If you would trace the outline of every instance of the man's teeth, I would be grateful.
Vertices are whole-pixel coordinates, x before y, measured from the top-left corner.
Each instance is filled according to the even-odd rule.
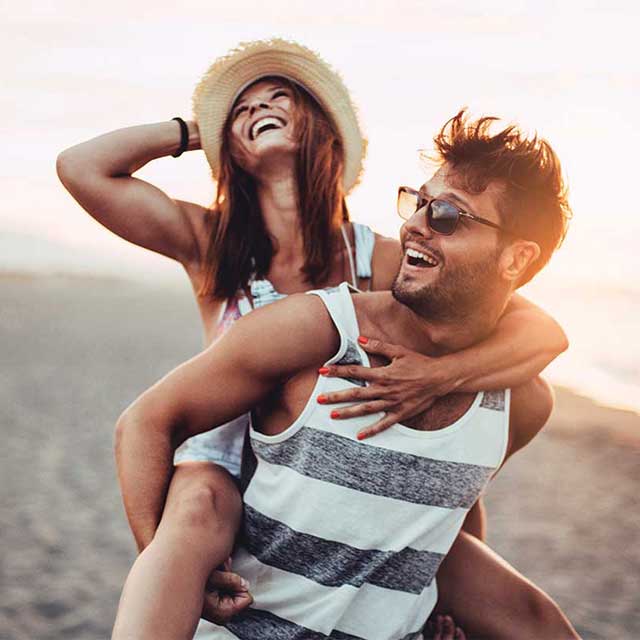
[[[406,255],[410,258],[420,260],[434,267],[438,262],[429,256],[418,251],[414,249],[406,249]]]
[[[250,135],[251,139],[255,139],[259,134],[266,130],[276,128],[282,128],[282,122],[278,119],[274,117],[264,117],[257,121],[252,126],[250,131]]]

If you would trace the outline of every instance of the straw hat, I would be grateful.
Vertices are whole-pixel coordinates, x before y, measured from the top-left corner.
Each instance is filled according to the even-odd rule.
[[[339,75],[314,52],[298,44],[280,39],[242,43],[228,54],[216,60],[208,69],[196,87],[192,99],[194,118],[198,124],[202,146],[212,171],[213,178],[217,179],[219,171],[219,155],[225,121],[234,102],[243,90],[262,76],[282,76],[301,85],[313,96],[332,120],[342,140],[345,153],[345,161],[343,181],[346,194],[358,183],[362,171],[367,142],[362,133],[354,106],[348,91]]]

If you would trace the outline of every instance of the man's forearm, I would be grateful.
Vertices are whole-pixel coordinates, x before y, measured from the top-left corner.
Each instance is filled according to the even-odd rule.
[[[144,414],[133,406],[123,414],[116,425],[115,452],[118,476],[127,517],[139,550],[144,549],[151,541],[159,524],[164,506],[166,495],[173,471],[173,461],[174,447],[168,430],[163,430],[156,424],[151,424],[152,418]]]

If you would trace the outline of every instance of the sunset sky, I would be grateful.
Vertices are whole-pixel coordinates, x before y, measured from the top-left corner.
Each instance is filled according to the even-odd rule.
[[[80,209],[57,181],[54,158],[63,148],[119,127],[191,116],[191,91],[211,61],[241,41],[277,36],[296,40],[316,50],[341,72],[356,101],[370,144],[364,179],[349,201],[353,217],[388,235],[396,235],[401,222],[395,214],[395,195],[398,184],[418,185],[426,178],[418,159],[418,149],[428,147],[435,131],[463,105],[474,113],[498,115],[547,137],[560,156],[568,178],[575,217],[566,242],[533,289],[542,301],[556,299],[545,290],[578,286],[615,288],[637,294],[640,257],[635,245],[640,234],[637,198],[637,158],[640,141],[637,116],[640,111],[640,10],[635,2],[391,2],[297,2],[113,1],[98,3],[63,0],[4,4],[0,33],[3,87],[0,124],[3,146],[0,163],[3,199],[0,214],[0,269],[9,260],[38,261],[36,237],[66,256],[77,254],[100,268],[130,269],[167,277],[180,272],[167,261],[127,245],[104,230]],[[215,192],[203,153],[197,152],[155,161],[136,174],[162,188],[172,196],[209,205]],[[578,323],[575,309],[568,323]]]

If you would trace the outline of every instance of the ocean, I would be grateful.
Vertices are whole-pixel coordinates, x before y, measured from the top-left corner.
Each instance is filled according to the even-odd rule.
[[[591,248],[597,241],[596,234],[580,232],[575,240],[561,248],[549,265],[520,292],[557,318],[569,337],[570,347],[545,370],[545,377],[552,383],[561,385],[588,396],[603,404],[640,412],[640,283],[637,278],[640,270],[631,235],[626,243],[619,243],[616,251]],[[0,232],[0,273],[29,273],[37,276],[56,273],[91,276],[114,276],[144,282],[151,286],[188,287],[187,278],[180,268],[171,261],[131,246],[110,235],[105,236],[104,245],[90,251],[34,235]]]

